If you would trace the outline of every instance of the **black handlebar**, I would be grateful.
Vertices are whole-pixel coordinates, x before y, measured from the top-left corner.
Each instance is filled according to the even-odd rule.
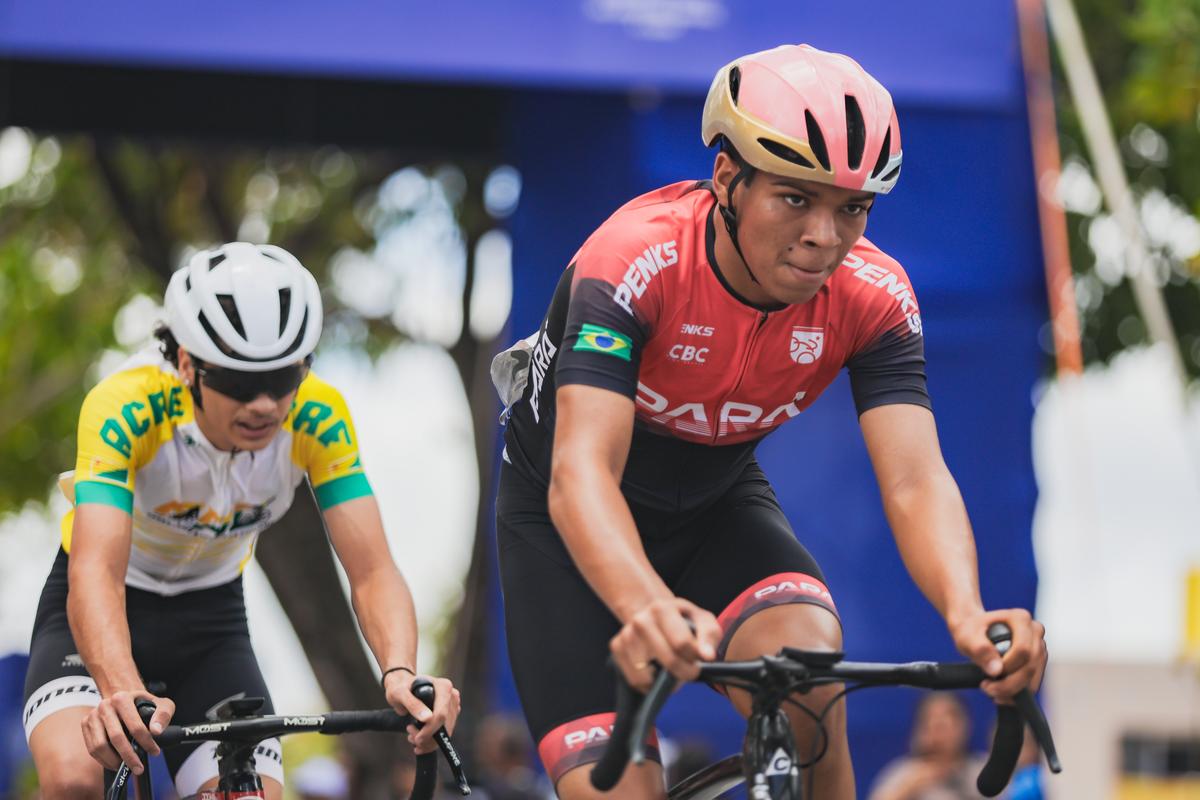
[[[763,686],[773,677],[783,676],[796,687],[851,681],[870,686],[901,685],[935,689],[975,689],[988,677],[976,664],[917,662],[902,664],[880,664],[841,661],[840,654],[814,653],[785,648],[781,654],[743,662],[711,662],[702,664],[699,680],[717,683],[733,678]],[[644,696],[632,688],[618,675],[617,709],[612,736],[589,778],[597,790],[608,791],[616,785],[630,760],[639,765],[644,759],[644,743],[658,712],[678,683],[669,672],[660,669],[649,691]],[[998,706],[998,723],[991,753],[976,783],[981,793],[990,798],[998,794],[1010,780],[1023,744],[1025,722],[1029,723],[1053,773],[1062,771],[1047,722],[1031,693],[1024,689],[1015,699],[1015,705]],[[1003,655],[1011,641],[1011,631],[1000,622],[989,627],[988,635]]]
[[[404,732],[408,726],[422,724],[411,715],[400,715],[390,708],[358,711],[336,711],[313,715],[283,716],[264,716],[199,723],[195,725],[169,725],[153,739],[162,748],[185,743],[210,741],[254,744],[271,737],[303,732],[317,732],[330,735],[369,731],[384,732]],[[436,790],[438,774],[437,751],[417,756],[416,775],[410,800],[431,800]],[[433,737],[449,766],[462,795],[469,795],[471,791],[462,766],[462,762],[445,730],[440,728]],[[434,686],[427,679],[419,678],[413,681],[411,692],[432,710],[434,700]],[[116,798],[128,779],[128,767],[122,764],[114,779],[115,787],[108,796]],[[148,722],[155,709],[154,703],[143,700],[136,704],[144,722]],[[139,747],[138,754],[145,764],[145,758]]]

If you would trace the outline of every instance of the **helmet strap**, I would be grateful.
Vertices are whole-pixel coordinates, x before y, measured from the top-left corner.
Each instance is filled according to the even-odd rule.
[[[200,377],[196,369],[197,366],[195,357],[192,357],[193,371],[193,378],[188,385],[189,390],[192,396],[195,410],[203,410],[202,396],[200,386]]]
[[[718,208],[732,243],[741,260],[751,281],[756,284],[760,284],[749,266],[740,245],[737,228],[738,224],[737,214],[733,200],[735,190],[738,184],[753,174],[755,168],[747,164],[743,164],[741,168],[731,181],[728,190],[728,206],[718,204]]]

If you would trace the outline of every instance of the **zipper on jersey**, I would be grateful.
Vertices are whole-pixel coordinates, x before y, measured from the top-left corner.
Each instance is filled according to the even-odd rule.
[[[761,331],[765,326],[771,312],[759,310],[755,312],[757,319],[750,333],[746,353],[739,368],[738,374],[732,390],[724,396],[716,410],[717,416],[713,425],[712,443],[716,444],[720,435],[721,415],[726,403],[740,388],[753,356],[753,349]]]

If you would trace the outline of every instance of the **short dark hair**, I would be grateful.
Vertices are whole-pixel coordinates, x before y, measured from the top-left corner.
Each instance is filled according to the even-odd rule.
[[[178,367],[178,353],[180,346],[176,338],[168,326],[164,323],[159,323],[155,328],[153,332],[154,337],[159,340],[160,350],[169,363],[177,369]]]
[[[738,165],[740,169],[748,172],[742,182],[748,185],[752,182],[758,171],[758,169],[749,164],[745,159],[738,151],[730,139],[724,135],[719,135],[719,152],[725,152]]]

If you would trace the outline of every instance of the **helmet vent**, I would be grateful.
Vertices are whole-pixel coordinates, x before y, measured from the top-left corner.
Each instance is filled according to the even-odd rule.
[[[892,181],[899,174],[901,167],[897,166],[880,180],[886,183]]]
[[[216,298],[224,311],[225,315],[236,331],[244,340],[246,337],[244,326],[237,308],[235,299],[233,295],[226,294],[216,295]]]
[[[226,344],[216,332],[202,310],[198,316],[199,322],[211,341],[225,354],[231,356],[237,356],[236,352]]]
[[[224,252],[216,252],[210,257],[208,266],[210,270],[216,267],[226,259]]]
[[[279,321],[279,335],[282,335],[286,327],[290,310],[291,289],[284,288],[279,291],[280,310]]]
[[[808,169],[814,169],[815,167],[810,161],[803,156],[787,146],[775,141],[764,138],[758,138],[757,140],[760,145],[774,155],[780,158]]]
[[[279,357],[284,357],[293,353],[299,349],[304,340],[309,314],[306,308],[296,337],[290,346],[279,355]]]
[[[730,95],[734,106],[738,105],[738,99],[740,87],[741,70],[739,66],[735,66],[730,69],[729,79]]]
[[[851,95],[845,95],[845,103],[847,134],[848,166],[850,170],[855,171],[859,169],[861,165],[865,148],[866,133],[864,119],[856,98]]]
[[[827,147],[819,125],[810,110],[805,109],[805,116],[809,146],[823,169],[827,172],[831,170]]]
[[[872,172],[872,178],[877,178],[889,161],[891,128],[887,131],[877,160]]]
[[[246,362],[263,362],[285,357],[298,350],[303,342],[307,326],[308,316],[308,310],[306,309],[299,331],[294,341],[282,352],[276,355],[262,358],[254,358],[239,354],[222,340],[210,323],[203,312],[199,313],[198,320],[211,341],[225,354]],[[241,324],[240,319],[235,316],[231,320],[240,331]]]

